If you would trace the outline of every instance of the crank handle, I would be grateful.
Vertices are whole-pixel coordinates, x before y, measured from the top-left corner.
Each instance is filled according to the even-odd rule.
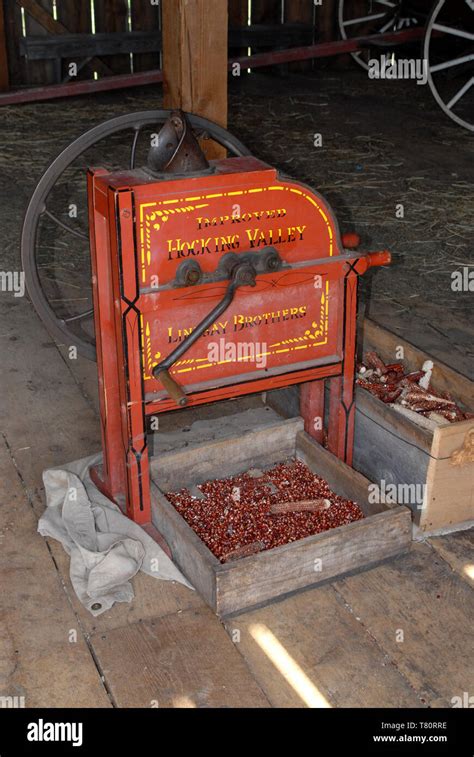
[[[366,257],[367,263],[367,268],[372,268],[370,267],[389,265],[392,260],[392,256],[390,252],[386,250],[381,251],[368,253]]]
[[[169,396],[175,401],[178,406],[183,407],[189,402],[182,388],[171,375],[167,369],[163,369],[156,373],[155,374],[155,378],[159,379]]]
[[[170,397],[181,407],[188,403],[185,393],[169,372],[173,364],[184,354],[230,305],[238,288],[242,286],[256,286],[256,270],[247,260],[234,267],[231,280],[222,299],[181,343],[162,361],[154,367],[153,372],[154,377],[160,380]]]

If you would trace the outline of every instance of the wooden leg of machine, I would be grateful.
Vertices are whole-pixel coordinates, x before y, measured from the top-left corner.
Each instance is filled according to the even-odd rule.
[[[304,428],[306,432],[320,444],[323,444],[324,428],[324,394],[325,380],[319,380],[302,384],[300,390],[300,414],[304,420]]]
[[[112,289],[112,272],[110,256],[110,242],[107,224],[101,205],[102,197],[97,198],[93,186],[93,179],[90,172],[88,176],[89,200],[89,226],[91,230],[91,259],[95,325],[99,387],[99,396],[103,458],[101,468],[91,470],[91,477],[102,493],[123,508],[126,488],[126,470],[121,433],[121,412],[117,347]],[[96,176],[106,172],[96,171]]]
[[[117,331],[121,330],[122,334],[120,358],[125,369],[120,376],[120,390],[122,406],[122,449],[126,456],[126,473],[127,479],[126,506],[128,516],[137,523],[142,524],[151,522],[150,479],[145,406],[145,393],[143,381],[143,359],[141,339],[141,313],[139,307],[139,291],[137,280],[138,261],[136,256],[122,255],[121,262],[120,278],[115,280],[117,295],[120,299],[121,306]],[[119,195],[118,210],[121,221],[120,227],[121,241],[124,249],[134,249],[133,224],[128,221],[134,216],[131,192],[124,192]]]
[[[328,428],[328,449],[347,464],[352,465],[355,414],[354,391],[356,348],[357,289],[358,283],[358,275],[352,265],[344,281],[345,292],[344,297],[344,359],[342,376],[330,379],[329,423]]]
[[[141,384],[131,381],[129,387],[129,393],[126,417],[126,431],[128,444],[126,456],[127,478],[127,514],[133,520],[142,525],[151,521],[150,483],[149,458],[145,414],[144,409],[143,396],[135,396],[134,389]],[[132,329],[135,335],[139,329],[131,323],[132,317],[127,323],[127,331]],[[142,393],[137,391],[137,395]]]

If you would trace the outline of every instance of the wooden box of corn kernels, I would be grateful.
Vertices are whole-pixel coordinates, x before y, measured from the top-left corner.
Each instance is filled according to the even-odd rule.
[[[433,365],[429,385],[429,401],[423,401],[423,395],[406,389],[399,394],[399,389],[394,393],[395,401],[389,404],[368,391],[363,386],[372,379],[365,371],[359,374],[359,384],[356,390],[356,426],[354,456],[354,467],[378,485],[381,494],[387,496],[394,492],[397,501],[411,508],[415,524],[425,533],[468,524],[474,517],[474,382],[421,351],[391,332],[366,319],[363,325],[362,356],[374,351],[385,364],[403,363],[406,372],[411,372],[416,381],[418,372]]]
[[[304,432],[302,418],[284,419],[270,408],[263,406],[218,421],[227,424],[233,419],[234,427],[201,421],[186,429],[186,446],[156,449],[150,464],[153,525],[164,537],[177,564],[211,608],[220,616],[226,616],[370,566],[408,551],[412,540],[411,514],[408,508],[392,503],[369,503],[368,498],[369,481],[319,445]],[[159,433],[159,444],[166,444],[166,435]]]
[[[367,352],[374,352],[387,365],[403,362],[404,373],[412,374],[414,392],[402,391],[395,402],[386,402],[364,389],[364,373],[359,374],[359,384],[356,388],[355,438],[353,466],[376,485],[370,491],[370,499],[389,502],[391,497],[410,508],[416,528],[424,532],[467,527],[474,521],[474,403],[474,383],[441,362],[432,358],[397,335],[365,318],[359,334],[359,355],[362,361]],[[288,418],[299,413],[299,387],[267,393],[266,403]],[[433,365],[429,387],[432,402],[417,401],[416,375],[430,361]],[[439,412],[424,411],[424,416],[410,408],[437,407]],[[379,377],[366,373],[366,381],[376,383]],[[453,403],[462,411],[452,411]]]

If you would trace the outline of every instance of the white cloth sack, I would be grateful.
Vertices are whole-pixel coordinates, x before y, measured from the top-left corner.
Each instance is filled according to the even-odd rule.
[[[158,544],[139,526],[122,513],[119,507],[100,492],[90,478],[89,471],[91,466],[101,461],[100,454],[71,463],[64,467],[46,470],[43,474],[47,506],[38,523],[38,530],[41,535],[51,537],[61,542],[70,557],[70,576],[73,587],[81,603],[95,616],[111,608],[115,602],[130,602],[135,595],[130,581],[140,570],[158,579],[178,581],[192,589],[192,587]]]

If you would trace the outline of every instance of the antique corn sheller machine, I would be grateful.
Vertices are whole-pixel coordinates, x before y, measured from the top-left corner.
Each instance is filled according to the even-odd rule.
[[[94,304],[103,445],[103,465],[93,473],[103,491],[124,508],[133,520],[144,525],[151,521],[148,431],[148,419],[165,412],[301,383],[301,411],[308,434],[321,440],[324,411],[324,379],[329,379],[327,442],[329,450],[350,465],[353,445],[355,351],[358,277],[372,267],[391,262],[387,251],[364,253],[355,250],[357,240],[340,237],[334,213],[323,197],[306,185],[279,174],[277,170],[251,155],[207,161],[183,112],[173,112],[163,126],[143,168],[111,173],[103,169],[90,170],[88,180]]]

